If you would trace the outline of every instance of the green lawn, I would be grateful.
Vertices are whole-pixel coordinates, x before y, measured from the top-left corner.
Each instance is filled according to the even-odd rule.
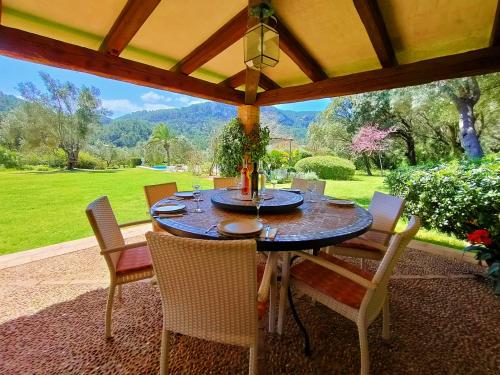
[[[87,204],[100,195],[108,195],[119,222],[127,222],[147,218],[145,200],[143,190],[144,185],[173,181],[177,182],[179,190],[190,190],[194,182],[200,183],[203,188],[212,188],[212,182],[209,178],[194,177],[188,173],[167,173],[137,168],[133,169],[89,172],[83,171],[26,172],[20,171],[0,171],[0,255],[80,238],[92,235],[84,210]],[[386,191],[382,177],[357,175],[353,181],[327,181],[326,194],[342,198],[356,200],[360,205],[367,206],[375,190]],[[419,239],[448,246],[461,247],[465,243],[437,232],[422,230],[419,234]]]

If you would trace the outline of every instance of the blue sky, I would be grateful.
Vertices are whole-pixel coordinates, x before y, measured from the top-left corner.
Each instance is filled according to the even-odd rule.
[[[142,110],[151,110],[183,107],[198,103],[204,102],[205,100],[193,97],[131,84],[99,77],[83,73],[36,64],[0,56],[0,91],[13,95],[20,95],[16,88],[19,82],[32,81],[38,86],[43,85],[39,76],[39,71],[46,71],[55,78],[62,81],[70,81],[77,85],[95,86],[100,89],[103,106],[114,113],[111,117],[117,117],[127,113]],[[331,99],[318,100],[287,104],[277,105],[278,108],[299,111],[315,110],[320,111],[326,108]]]

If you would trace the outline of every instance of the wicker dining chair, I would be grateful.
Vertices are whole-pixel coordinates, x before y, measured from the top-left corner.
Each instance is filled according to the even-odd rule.
[[[155,203],[172,195],[178,191],[177,188],[176,182],[170,182],[168,183],[159,184],[153,185],[148,185],[144,186],[144,190],[149,210]],[[162,232],[166,233],[153,219],[152,222],[152,227],[153,231],[158,232]]]
[[[104,196],[97,199],[88,205],[86,212],[89,221],[97,240],[108,267],[110,276],[110,284],[105,316],[105,334],[106,338],[112,337],[112,313],[115,291],[118,287],[118,294],[121,299],[121,285],[128,283],[153,277],[154,274],[152,265],[152,261],[146,241],[128,244],[126,244],[117,221],[107,197]]]
[[[203,339],[250,348],[249,374],[256,374],[257,368],[259,337],[259,322],[265,313],[271,286],[272,273],[274,266],[269,262],[276,257],[269,257],[265,270],[256,273],[256,240],[231,240],[223,241],[192,239],[164,235],[160,233],[147,232],[146,237],[150,248],[162,300],[163,320],[160,372],[163,375],[168,373],[169,353],[169,332],[175,332]]]
[[[308,187],[312,182],[315,186],[315,192],[322,195],[324,194],[326,185],[326,182],[321,180],[308,180],[294,177],[292,180],[291,188],[294,189],[298,189],[305,193]]]
[[[236,186],[237,182],[237,178],[233,177],[214,177],[213,180],[214,189],[221,189]]]
[[[293,252],[292,255],[298,255],[302,261],[289,269],[283,270],[288,276],[284,278],[282,287],[285,291],[289,285],[296,291],[308,295],[356,324],[358,328],[361,356],[361,375],[369,374],[369,356],[367,334],[368,327],[383,310],[383,330],[382,335],[384,339],[390,339],[390,325],[388,284],[394,268],[408,244],[418,231],[420,226],[420,219],[413,215],[407,227],[403,232],[393,235],[386,252],[375,273],[369,272],[322,252],[319,256],[314,256],[304,252]],[[278,320],[278,333],[282,332],[285,304],[280,301],[280,308]]]
[[[360,236],[327,248],[326,252],[331,255],[337,255],[361,258],[361,266],[364,266],[364,259],[369,259],[378,260],[382,259],[395,228],[404,208],[404,200],[399,197],[386,194],[379,192],[375,192],[368,210],[373,215],[373,222],[371,228],[365,233]]]

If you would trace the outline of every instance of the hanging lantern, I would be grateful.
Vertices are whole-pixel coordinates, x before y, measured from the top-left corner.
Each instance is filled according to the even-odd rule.
[[[246,65],[251,68],[259,70],[265,67],[273,67],[279,62],[279,34],[274,28],[269,25],[269,21],[276,21],[276,18],[272,17],[267,17],[263,12],[263,5],[261,4],[258,9],[260,22],[256,25],[250,28],[246,33],[244,37],[244,60]]]

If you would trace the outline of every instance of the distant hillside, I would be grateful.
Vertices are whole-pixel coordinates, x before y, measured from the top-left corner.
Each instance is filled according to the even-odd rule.
[[[12,95],[4,94],[4,93],[0,91],[0,113],[5,112],[7,112],[16,107],[20,105],[20,104],[24,101]]]
[[[214,102],[206,102],[199,104],[195,104],[188,107],[150,111],[140,111],[122,116],[112,121],[103,131],[103,136],[107,141],[112,142],[118,146],[126,146],[131,147],[144,136],[149,133],[156,123],[163,122],[167,123],[176,134],[183,135],[190,139],[193,143],[201,147],[207,146],[210,136],[214,130],[221,127],[237,114],[236,107]],[[290,136],[299,141],[304,141],[308,126],[316,117],[318,113],[314,111],[300,112],[280,110],[274,107],[264,107],[261,111],[262,123],[270,127],[273,135]],[[131,137],[125,133],[132,127],[142,133],[141,137]]]

